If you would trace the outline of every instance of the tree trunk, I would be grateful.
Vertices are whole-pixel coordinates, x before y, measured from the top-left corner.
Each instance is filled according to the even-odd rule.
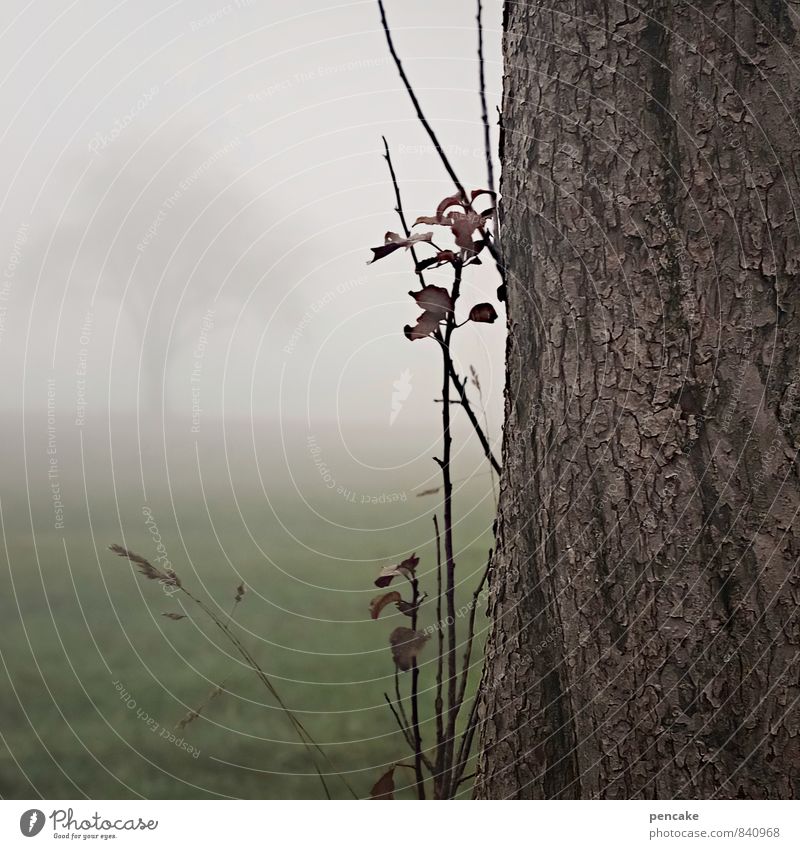
[[[502,239],[508,272],[509,331],[506,423],[498,546],[489,604],[494,626],[488,645],[477,796],[494,798],[784,798],[800,795],[798,511],[800,426],[800,239],[794,205],[799,199],[797,3],[745,0],[698,3],[641,0],[637,5],[580,0],[573,4],[506,3]]]

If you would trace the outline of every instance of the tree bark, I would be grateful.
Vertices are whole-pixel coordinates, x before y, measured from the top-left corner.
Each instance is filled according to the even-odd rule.
[[[795,207],[800,199],[798,4],[760,0],[602,2],[578,0],[570,5],[506,2],[504,46],[506,77],[503,111],[502,245],[508,272],[509,339],[507,353],[506,423],[497,555],[491,586],[492,631],[487,652],[477,796],[486,798],[786,798],[800,795],[800,715],[798,537],[800,417],[800,239]]]

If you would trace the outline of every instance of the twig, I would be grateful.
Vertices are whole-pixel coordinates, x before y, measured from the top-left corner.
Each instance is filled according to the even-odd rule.
[[[487,171],[488,188],[493,192],[495,191],[494,169],[491,142],[491,136],[488,113],[486,93],[485,72],[485,66],[483,46],[482,0],[477,0],[477,12],[476,17],[478,37],[479,84],[483,126],[484,130],[484,143]]]
[[[443,358],[442,415],[443,451],[440,465],[442,473],[444,490],[444,540],[445,562],[445,593],[447,613],[447,673],[448,677],[447,720],[444,742],[444,761],[443,790],[447,798],[450,794],[452,774],[455,725],[458,713],[457,694],[456,627],[455,592],[455,566],[453,546],[452,485],[450,465],[452,440],[449,403],[452,365],[450,343],[455,321],[455,308],[448,314],[443,338],[439,333]],[[454,308],[460,293],[462,264],[456,264],[451,297]]]
[[[443,740],[444,736],[442,691],[443,685],[444,632],[442,625],[442,571],[441,540],[437,516],[434,513],[433,520],[435,531],[437,567],[437,602],[436,606],[438,647],[435,698],[436,736],[437,744],[435,757],[436,771],[434,776],[435,792],[436,798],[441,798],[441,781],[444,751]]]
[[[382,0],[378,0],[382,24],[390,52],[400,77],[412,102],[419,120],[432,142],[444,167],[448,173],[460,195],[466,200],[468,196],[433,129],[425,117],[418,99],[395,48]],[[501,254],[490,234],[486,233],[485,244],[494,260],[502,280],[498,293],[500,300],[506,300],[506,276]],[[479,36],[482,41],[482,24]],[[496,216],[497,225],[499,233],[499,220]]]
[[[468,196],[463,185],[457,176],[435,132],[425,117],[418,99],[404,70],[402,62],[395,49],[384,6],[382,0],[378,0],[378,4],[383,28],[390,53],[393,59],[399,75],[414,106],[418,119],[426,131],[444,166],[460,194],[466,200]]]
[[[468,719],[463,732],[456,762],[452,789],[453,795],[460,784],[467,779],[462,777],[468,761],[477,725],[478,709],[483,681],[480,682],[473,698]],[[491,573],[493,553],[490,549],[487,560],[487,564],[478,587],[473,596],[473,604],[470,614],[468,629],[469,636],[462,675],[462,702],[465,695],[471,648],[474,637],[474,623],[477,606],[477,600],[487,579]]]
[[[469,758],[469,753],[471,749],[477,724],[477,716],[480,694],[480,687],[473,699],[468,720],[463,733],[456,763],[456,768],[454,774],[453,792],[462,781],[460,777],[465,769]]]
[[[398,672],[395,668],[396,707],[386,698],[407,742],[414,750],[414,767],[418,797],[424,799],[424,782],[421,769],[423,763],[433,774],[435,798],[451,798],[460,784],[474,736],[478,701],[476,695],[470,710],[470,715],[456,755],[456,728],[460,711],[465,702],[473,646],[477,603],[488,573],[489,564],[474,595],[467,627],[467,637],[460,675],[456,656],[457,634],[455,603],[455,562],[453,536],[453,504],[451,405],[458,402],[463,407],[494,473],[500,473],[500,465],[493,455],[487,433],[479,422],[466,391],[466,380],[460,380],[451,353],[451,337],[455,327],[455,306],[460,294],[463,261],[454,262],[454,278],[450,295],[452,305],[443,326],[432,332],[442,351],[442,459],[435,458],[442,472],[444,559],[438,517],[434,515],[437,555],[437,591],[438,649],[435,700],[436,742],[433,767],[423,751],[419,725],[418,665],[412,659],[411,698],[411,723],[406,715],[400,692]],[[377,0],[383,29],[390,54],[420,122],[462,199],[468,203],[468,195],[431,125],[427,120],[395,47],[383,0]],[[488,187],[494,193],[495,183],[487,100],[482,13],[482,1],[477,1],[479,81]],[[384,150],[395,194],[397,213],[406,238],[412,233],[403,209],[400,189],[385,136]],[[498,245],[491,233],[482,229],[487,249],[497,265],[505,288],[505,276]],[[419,594],[417,578],[409,578],[412,586],[412,630],[416,631]],[[426,286],[415,250],[410,247],[420,285]],[[451,400],[451,385],[455,388],[459,401]],[[447,693],[445,706],[444,668],[447,672]],[[442,615],[443,597],[446,608],[446,619]]]
[[[425,799],[425,790],[424,777],[422,769],[422,745],[419,722],[419,667],[415,656],[412,663],[411,702],[413,741],[415,775],[417,794],[420,801]],[[410,580],[412,591],[412,604],[411,627],[415,633],[418,625],[419,587],[417,578],[413,576]]]
[[[485,455],[498,475],[502,472],[500,465],[494,456],[487,437],[480,425],[466,393],[466,378],[462,382],[456,371],[451,357],[447,358],[449,374],[458,393],[462,407],[463,407],[483,449]]]
[[[394,678],[395,683],[396,703],[399,710],[399,716],[388,694],[384,693],[384,696],[412,752],[415,752],[415,745],[411,730],[411,724],[409,721],[404,707],[399,685],[399,675],[396,667],[395,669]],[[433,773],[434,771],[434,766],[423,751],[420,755],[423,764]]]
[[[500,473],[500,467],[493,455],[488,440],[481,427],[472,409],[464,386],[459,379],[451,358],[450,365],[453,380],[459,395],[459,402],[449,401],[449,403],[459,403],[463,406],[480,442],[485,454],[498,474]],[[402,199],[387,140],[384,135],[383,140],[385,151],[384,157],[388,166],[395,194],[396,203],[395,210],[399,217],[405,236],[409,237],[411,233],[403,207]],[[416,270],[418,264],[418,258],[413,244],[410,249]],[[421,286],[425,284],[423,273],[421,270],[417,271]]]
[[[470,370],[472,377],[472,381],[477,390],[483,419],[483,425],[487,438],[489,437],[489,426],[485,403],[478,374],[474,366],[470,365]],[[498,498],[495,477],[494,467],[490,467],[490,471],[492,490],[494,495],[495,505],[495,509],[497,512],[498,504]]]
[[[384,693],[384,697],[409,747],[413,750],[413,740],[407,728],[397,712],[391,699],[387,693]]]
[[[474,627],[479,597],[485,584],[491,568],[492,557],[493,553],[490,548],[486,566],[480,581],[473,594],[472,603],[470,609],[468,621],[467,632],[458,699],[459,708],[463,703],[469,676],[471,654],[474,640]]]
[[[399,677],[399,672],[397,667],[395,664],[394,675],[396,701],[399,711],[406,728],[410,727],[410,725],[403,703],[402,697],[400,692]]]
[[[382,136],[385,151],[384,156],[388,166],[395,194],[396,203],[395,210],[399,217],[404,234],[406,238],[410,238],[411,232],[404,212],[399,185],[391,157],[390,151],[386,137]],[[422,270],[418,269],[419,261],[417,253],[413,243],[410,247],[410,251],[414,262],[415,270],[419,278],[421,286],[425,284],[424,276]]]

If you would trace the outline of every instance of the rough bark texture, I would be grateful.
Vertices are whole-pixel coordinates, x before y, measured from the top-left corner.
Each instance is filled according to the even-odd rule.
[[[798,4],[755,0],[690,3],[646,0],[631,4],[578,0],[572,4],[506,3],[502,239],[510,279],[507,414],[498,545],[490,605],[494,622],[486,667],[477,796],[552,798],[782,798],[800,795],[798,511],[800,424],[800,238],[795,207],[800,199]]]

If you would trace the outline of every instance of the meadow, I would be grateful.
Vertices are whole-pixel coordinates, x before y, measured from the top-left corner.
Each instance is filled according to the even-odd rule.
[[[329,490],[315,466],[304,467],[301,487],[275,476],[266,491],[241,474],[232,488],[229,462],[194,481],[190,468],[172,470],[169,486],[152,485],[144,501],[132,477],[110,479],[99,455],[95,463],[82,463],[83,475],[64,473],[65,528],[55,528],[46,487],[31,479],[27,492],[4,486],[1,511],[4,538],[0,632],[4,680],[0,729],[0,794],[5,798],[316,798],[325,796],[308,754],[283,712],[207,619],[105,549],[118,541],[149,558],[158,554],[141,509],[146,502],[172,566],[185,584],[227,616],[240,582],[248,589],[235,611],[238,632],[291,708],[358,794],[365,797],[384,766],[408,756],[383,696],[395,687],[387,635],[409,621],[391,608],[376,622],[369,619],[368,602],[377,592],[372,582],[380,566],[417,550],[424,590],[435,591],[435,552],[430,512],[438,506],[438,496],[415,497],[415,472],[393,489],[406,493],[406,500],[389,502],[350,475],[344,493]],[[487,496],[488,479],[480,476],[458,488],[459,602],[468,602],[490,546],[493,499]],[[192,709],[203,703],[215,686],[225,690],[180,732],[174,726]],[[423,659],[422,684],[427,690],[434,681],[433,650]],[[334,796],[349,796],[343,782],[333,776],[327,781]],[[435,624],[431,600],[421,615],[421,627]],[[482,640],[486,625],[483,603],[477,618]],[[171,620],[162,613],[185,613],[186,619]],[[431,695],[426,693],[424,716],[430,717]]]

